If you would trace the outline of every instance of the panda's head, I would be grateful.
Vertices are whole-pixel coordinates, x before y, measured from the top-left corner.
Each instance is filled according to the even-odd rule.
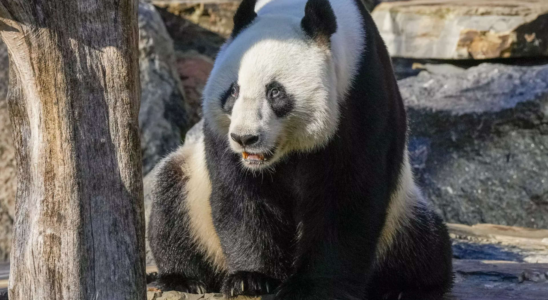
[[[309,0],[305,7],[301,7],[305,16],[298,18],[291,14],[269,13],[268,3],[256,14],[254,0],[244,0],[234,18],[235,27],[231,38],[221,50],[204,91],[204,117],[214,132],[227,141],[231,150],[241,156],[243,167],[256,170],[271,166],[290,153],[310,151],[325,145],[335,133],[339,118],[338,95],[333,58],[331,52],[330,38],[337,28],[335,16],[328,0]],[[274,6],[271,11],[277,11]]]

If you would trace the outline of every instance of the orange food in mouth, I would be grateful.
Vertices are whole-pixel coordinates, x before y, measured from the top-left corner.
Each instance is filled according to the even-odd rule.
[[[265,159],[264,155],[262,154],[255,154],[244,152],[242,152],[242,155],[243,159],[247,160],[260,161],[264,161]]]

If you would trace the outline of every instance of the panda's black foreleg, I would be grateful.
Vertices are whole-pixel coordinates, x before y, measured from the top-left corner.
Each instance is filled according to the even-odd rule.
[[[149,239],[151,248],[159,273],[155,281],[150,285],[165,291],[171,290],[192,293],[219,292],[224,273],[216,270],[206,259],[190,237],[187,227],[181,224],[175,226],[174,222],[179,222],[185,218],[179,215],[178,210],[170,210],[170,213],[158,211],[164,208],[153,207],[149,229]],[[170,225],[164,225],[156,227],[156,222],[163,222]]]
[[[221,188],[213,190],[212,197],[214,220],[226,257],[228,270],[222,285],[222,291],[226,298],[241,296],[258,296],[266,294],[271,294],[288,275],[291,261],[289,246],[292,242],[291,235],[293,226],[285,218],[280,222],[279,214],[271,211],[279,211],[279,207],[271,206],[267,207],[266,200],[255,198],[251,201],[238,204],[229,192]],[[247,214],[243,218],[238,209],[245,204],[247,212],[252,210],[253,214]]]
[[[219,292],[224,273],[216,270],[205,258],[201,253],[200,249],[196,246],[189,233],[187,232],[188,228],[182,224],[174,224],[185,220],[183,216],[179,214],[180,210],[171,209],[164,207],[153,207],[149,229],[149,239],[151,248],[159,273],[155,281],[151,285],[165,291],[171,290],[192,293]],[[165,223],[160,226],[156,226],[157,223]],[[167,203],[163,201],[163,206]]]
[[[224,276],[224,272],[217,269],[206,259],[201,248],[196,244],[189,227],[189,216],[184,207],[186,194],[182,192],[186,181],[180,167],[181,163],[175,157],[167,160],[158,171],[155,188],[152,195],[153,199],[148,230],[149,244],[159,271],[156,279],[151,285],[163,290],[172,290],[195,293],[214,292],[219,292]]]
[[[299,218],[298,223],[302,234],[298,242],[297,258],[297,267],[294,274],[282,284],[276,294],[276,300],[330,300],[334,299],[349,300],[362,300],[367,299],[366,290],[368,281],[372,273],[374,261],[376,240],[382,227],[382,219],[374,216],[383,216],[375,210],[383,208],[364,205],[360,207],[351,205],[344,206],[344,194],[339,192],[340,197],[335,198],[338,203],[330,205],[330,201],[325,199],[315,200],[300,207],[298,211],[302,214]]]

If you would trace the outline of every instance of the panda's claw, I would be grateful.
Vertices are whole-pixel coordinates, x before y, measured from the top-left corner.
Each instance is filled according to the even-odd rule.
[[[239,271],[227,276],[223,284],[223,294],[228,298],[234,298],[241,295],[254,297],[270,293],[272,286],[277,287],[280,283],[280,281],[258,272]]]
[[[180,275],[176,274],[162,274],[157,277],[153,282],[148,283],[148,287],[152,289],[157,289],[163,291],[176,291],[188,293],[199,294],[205,294],[207,291],[206,287],[204,283],[198,280],[190,279]]]

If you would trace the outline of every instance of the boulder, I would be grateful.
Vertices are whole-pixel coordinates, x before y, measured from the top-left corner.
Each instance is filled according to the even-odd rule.
[[[239,1],[206,1],[206,3],[202,3],[194,1],[152,1],[156,6],[163,19],[168,32],[175,41],[175,50],[184,52],[195,51],[208,56],[213,59],[221,46],[230,35],[233,27],[233,23],[232,19],[235,12],[239,5]]]
[[[141,130],[141,145],[143,157],[143,175],[147,174],[157,162],[179,146],[189,124],[183,90],[176,68],[176,61],[173,43],[159,14],[151,4],[140,2],[138,19],[139,25],[139,49],[140,55],[139,59],[141,86],[142,91],[141,98],[141,106],[139,114],[139,123]]]
[[[189,114],[190,124],[196,124],[202,119],[202,96],[203,90],[207,82],[209,75],[213,68],[214,61],[208,56],[201,54],[194,50],[183,52],[176,52],[177,58],[177,68],[185,93],[186,102],[190,108]]]
[[[516,1],[505,0],[412,0],[386,3],[382,3],[376,7],[372,14],[375,21],[391,55],[398,57],[440,59],[482,59],[516,57],[548,56],[548,2],[541,0]]]
[[[464,71],[449,74],[422,72],[417,76],[398,81],[407,109],[410,122],[410,140],[409,147],[412,163],[416,176],[426,195],[435,205],[446,221],[465,224],[488,223],[536,228],[548,228],[548,65],[525,67],[490,64],[483,64]]]
[[[454,286],[451,295],[450,299],[459,300],[511,300],[515,299],[526,300],[540,300],[545,299],[548,292],[548,264],[516,263],[501,261],[459,260],[453,260],[453,267],[455,274]]]

